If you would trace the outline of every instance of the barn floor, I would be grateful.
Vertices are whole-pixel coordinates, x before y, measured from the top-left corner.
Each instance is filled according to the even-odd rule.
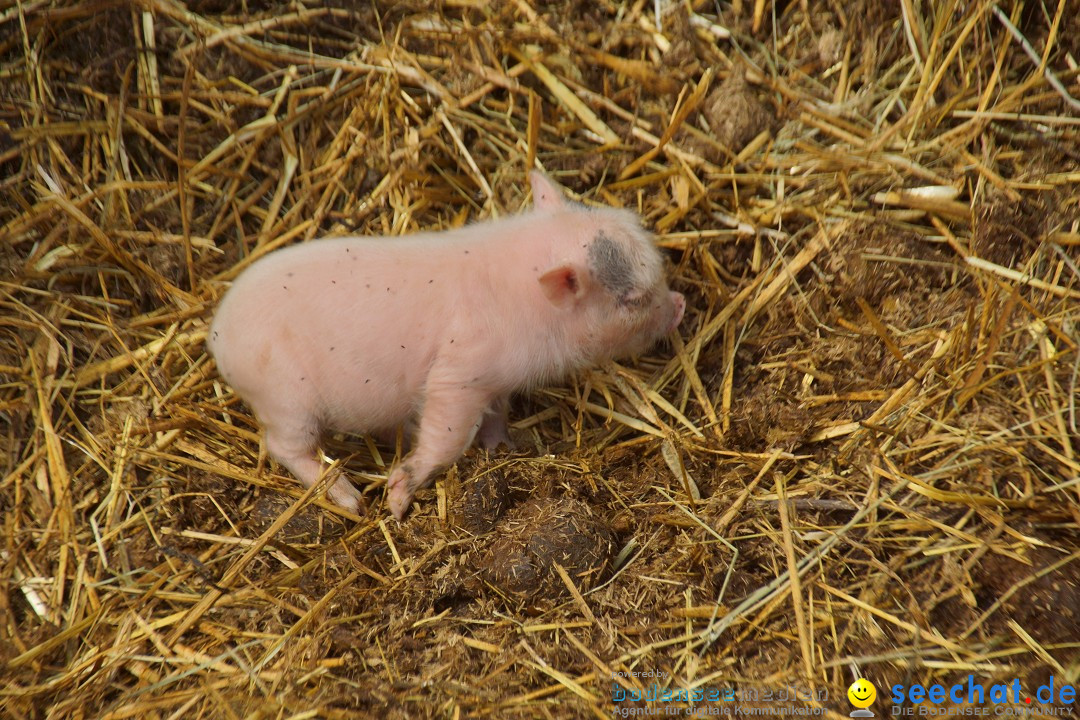
[[[1072,0],[621,2],[615,0],[298,3],[223,0],[0,2],[0,716],[14,718],[563,718],[787,711],[839,718],[853,710],[845,691],[860,675],[877,686],[876,715],[893,713],[892,686],[1021,683],[1015,707],[1050,716],[1070,702],[1023,702],[1052,678],[1057,691],[1080,680],[1080,16]],[[461,225],[526,207],[528,168],[540,166],[582,202],[635,208],[654,232],[689,308],[676,336],[653,350],[515,398],[510,415],[516,450],[467,452],[397,523],[384,508],[384,479],[401,448],[363,437],[329,436],[324,449],[365,490],[359,517],[312,498],[261,452],[256,421],[217,374],[203,342],[216,302],[242,267],[276,247],[342,233],[393,235]],[[633,700],[658,688],[718,700]]]

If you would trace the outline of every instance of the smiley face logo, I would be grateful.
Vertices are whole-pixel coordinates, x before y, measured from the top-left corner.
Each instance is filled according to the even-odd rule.
[[[858,678],[848,689],[848,697],[851,704],[858,708],[866,708],[875,702],[876,696],[876,689],[874,685],[864,678]]]

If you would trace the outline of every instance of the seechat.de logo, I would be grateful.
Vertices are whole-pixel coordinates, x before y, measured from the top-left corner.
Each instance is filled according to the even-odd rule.
[[[1055,706],[1071,709],[1077,698],[1077,688],[1052,676],[1032,693],[1024,690],[1018,677],[1008,682],[987,685],[976,683],[973,675],[969,675],[966,680],[949,686],[938,684],[926,686],[919,684],[908,686],[898,684],[891,687],[891,700],[895,705],[893,715],[913,715],[913,706],[920,706],[920,715],[942,714],[927,706],[949,706],[964,705],[976,707],[997,706],[994,715],[1012,714],[1012,706],[1019,705],[1018,712],[1041,706]]]

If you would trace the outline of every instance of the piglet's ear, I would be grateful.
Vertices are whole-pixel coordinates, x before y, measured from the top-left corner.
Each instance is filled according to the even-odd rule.
[[[566,201],[560,188],[549,179],[546,175],[539,171],[533,170],[529,175],[533,198],[533,208],[539,210],[549,210],[565,205]]]
[[[563,263],[546,271],[538,280],[545,295],[552,304],[560,308],[567,307],[572,304],[584,294],[585,290],[583,283],[585,274],[571,263]]]

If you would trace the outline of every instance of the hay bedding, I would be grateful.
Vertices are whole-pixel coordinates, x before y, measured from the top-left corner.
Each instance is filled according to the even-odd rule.
[[[791,683],[828,690],[827,712],[848,712],[842,692],[858,672],[879,685],[978,679],[1077,682],[1080,666],[1078,389],[1080,16],[1072,3],[787,2],[667,3],[625,2],[402,2],[347,5],[102,0],[0,5],[0,339],[3,544],[0,553],[0,707],[6,717],[607,717],[614,671],[665,671],[672,685],[772,689]],[[379,494],[395,445],[329,437],[327,447],[368,491],[367,514],[346,518],[259,460],[257,425],[217,377],[201,343],[215,301],[238,270],[272,248],[338,232],[403,234],[513,211],[523,204],[523,170],[535,161],[585,200],[636,207],[657,231],[691,307],[674,345],[514,401],[516,453],[468,453],[421,501],[405,524],[388,521]]]

